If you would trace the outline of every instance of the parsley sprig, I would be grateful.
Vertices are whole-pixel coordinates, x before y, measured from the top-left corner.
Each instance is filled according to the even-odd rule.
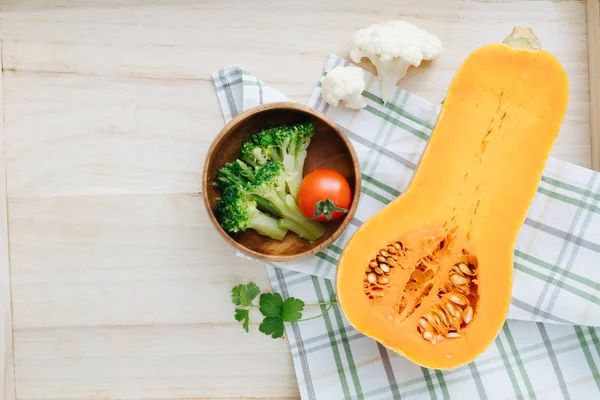
[[[264,318],[262,322],[259,326],[259,331],[273,338],[279,338],[283,336],[284,332],[284,322],[302,322],[318,318],[328,312],[332,305],[337,303],[336,299],[326,302],[306,304],[301,300],[293,297],[289,297],[284,301],[280,293],[274,292],[265,292],[261,294],[260,289],[255,283],[251,282],[247,284],[240,284],[232,288],[232,301],[234,305],[238,306],[235,310],[234,318],[238,321],[242,323],[242,327],[247,333],[249,329],[250,310],[257,307]],[[304,308],[312,306],[326,306],[326,308],[321,314],[302,319],[302,312]],[[254,303],[254,299],[260,294],[258,305]]]

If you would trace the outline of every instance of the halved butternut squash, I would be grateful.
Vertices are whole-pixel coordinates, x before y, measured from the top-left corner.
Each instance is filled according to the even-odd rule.
[[[459,69],[450,86],[438,121],[410,186],[404,194],[363,225],[349,241],[340,259],[337,274],[337,291],[340,304],[347,318],[355,328],[419,365],[439,369],[453,368],[471,362],[492,343],[504,323],[510,302],[515,242],[537,188],[544,167],[565,115],[568,95],[567,77],[559,62],[548,52],[540,50],[539,42],[531,30],[518,28],[503,43],[485,46],[473,52]]]

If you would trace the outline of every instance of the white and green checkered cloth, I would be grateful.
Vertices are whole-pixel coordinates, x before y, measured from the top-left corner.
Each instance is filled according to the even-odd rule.
[[[600,399],[600,327],[600,300],[600,174],[556,159],[550,159],[524,225],[520,232],[514,255],[515,274],[509,319],[492,346],[472,363],[451,371],[437,371],[419,367],[364,336],[351,327],[336,305],[320,319],[286,325],[301,394],[303,399],[522,399]],[[380,89],[378,80],[366,72],[367,89],[363,94],[369,104],[363,110],[355,111],[339,107],[330,107],[323,101],[319,83],[308,104],[336,121],[344,130],[356,149],[361,165],[363,184],[359,207],[349,227],[336,242],[314,257],[286,263],[270,263],[267,268],[274,290],[280,291],[284,297],[295,296],[308,302],[329,300],[335,297],[334,279],[337,260],[346,243],[359,226],[406,189],[436,121],[440,107],[402,89],[397,89],[391,101],[385,105],[378,96]],[[225,121],[243,111],[260,104],[290,99],[239,67],[228,67],[214,73],[213,78]],[[324,72],[349,62],[333,55],[327,63]]]

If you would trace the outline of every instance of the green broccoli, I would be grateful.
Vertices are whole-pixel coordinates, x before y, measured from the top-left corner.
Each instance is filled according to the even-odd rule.
[[[245,188],[255,180],[255,169],[240,160],[236,160],[236,161],[228,163],[218,170],[217,175],[215,179],[214,184],[219,190],[223,191],[230,186],[243,187],[245,195]],[[267,212],[277,217],[281,217],[281,214],[277,208],[271,203],[265,199],[259,196],[250,195],[251,199],[257,203],[257,207],[263,212]]]
[[[217,171],[217,175],[213,185],[222,191],[229,186],[245,186],[250,182],[254,181],[255,173],[255,169],[239,160],[238,160],[226,164]]]
[[[248,184],[246,190],[252,199],[264,199],[264,203],[269,203],[278,210],[278,216],[282,216],[278,224],[282,228],[291,230],[301,237],[311,241],[317,239],[325,233],[326,229],[323,225],[319,223],[306,218],[291,195],[287,193],[286,186],[292,178],[289,175],[281,162],[271,161],[257,169],[254,181]],[[260,206],[262,200],[257,202]]]
[[[259,167],[266,164],[269,161],[277,161],[283,163],[286,171],[290,177],[286,182],[289,192],[297,200],[298,188],[302,179],[304,163],[307,155],[307,149],[314,132],[314,124],[310,122],[278,126],[264,129],[248,138],[242,145],[241,149],[242,157],[247,163],[255,167]]]
[[[250,228],[255,230],[259,233],[277,240],[282,240],[287,233],[287,229],[279,226],[278,220],[258,210],[256,202],[246,196],[243,189],[239,186],[230,185],[224,189],[221,196],[216,205],[215,212],[220,225],[226,231],[230,233],[245,231]]]

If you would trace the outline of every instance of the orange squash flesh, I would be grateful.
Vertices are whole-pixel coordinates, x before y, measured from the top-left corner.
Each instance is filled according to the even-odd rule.
[[[516,48],[508,43],[484,46],[472,53],[459,69],[450,86],[440,115],[426,150],[408,190],[400,197],[363,225],[349,241],[339,261],[336,284],[339,302],[348,320],[356,329],[421,366],[438,369],[454,368],[472,361],[494,341],[506,318],[511,297],[514,244],[537,188],[546,161],[564,118],[568,96],[567,76],[559,63],[550,53],[533,48]],[[425,332],[419,325],[429,310],[443,308],[449,294],[444,291],[467,251],[471,256],[474,274],[464,290],[473,310],[472,318],[466,323],[466,307],[460,317],[462,322],[452,338],[444,337],[435,343],[424,338]],[[381,259],[385,265],[398,263],[382,275],[367,267],[376,259],[381,248],[395,251],[394,242],[401,243],[403,255],[398,261],[389,260],[392,254],[387,254]],[[373,276],[386,282],[370,284]]]

